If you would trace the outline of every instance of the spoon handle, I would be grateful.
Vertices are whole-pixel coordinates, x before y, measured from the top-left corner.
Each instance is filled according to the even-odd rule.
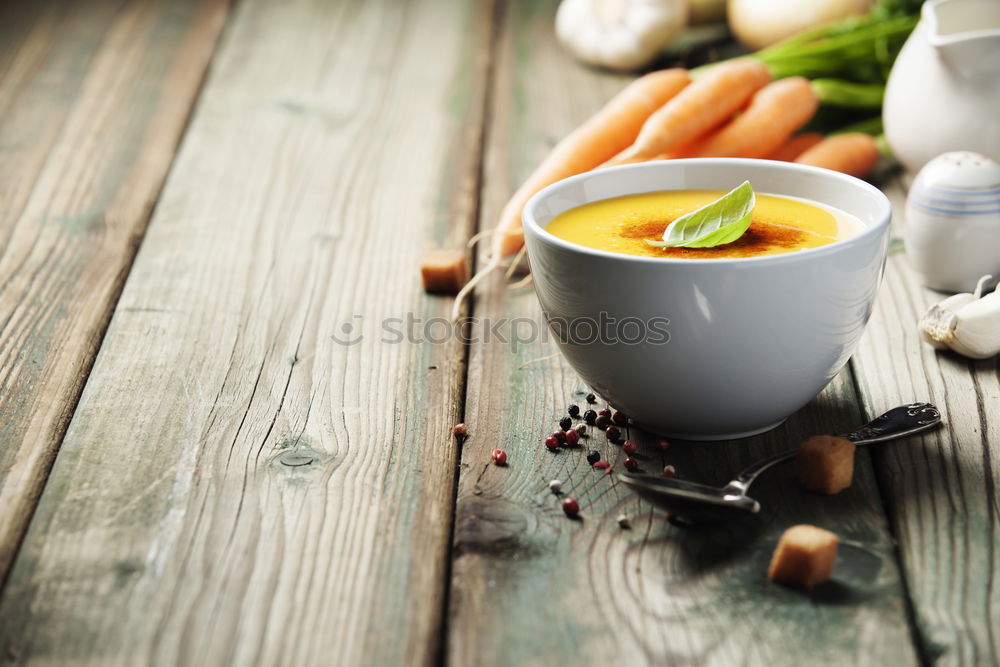
[[[841,436],[861,446],[883,442],[912,435],[933,429],[941,423],[941,415],[936,407],[928,403],[914,403],[892,409],[853,431]],[[741,472],[729,485],[745,491],[759,475],[774,466],[795,457],[797,449],[793,449],[762,460]]]
[[[861,427],[849,433],[842,436],[860,446],[872,444],[916,434],[933,428],[941,423],[941,416],[939,410],[934,406],[928,403],[915,403],[892,409]]]

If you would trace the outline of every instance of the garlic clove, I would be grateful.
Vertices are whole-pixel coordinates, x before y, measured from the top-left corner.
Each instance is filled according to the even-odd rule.
[[[919,324],[921,338],[937,349],[949,349],[965,356],[976,359],[985,359],[1000,353],[1000,293],[996,290],[982,298],[983,287],[992,279],[988,274],[980,279],[974,293],[956,294],[931,307],[921,318]]]
[[[949,346],[955,352],[974,359],[986,359],[1000,353],[1000,293],[995,291],[987,296],[966,305],[959,309],[956,314],[956,322]]]
[[[920,318],[918,326],[922,340],[937,349],[947,349],[957,322],[955,315],[956,311],[963,306],[978,299],[974,294],[966,293],[960,293],[947,298],[932,307]]]
[[[921,318],[919,322],[920,333],[922,340],[938,350],[948,349],[954,337],[954,333],[957,326],[957,316],[953,310],[943,307],[943,304],[935,304]]]

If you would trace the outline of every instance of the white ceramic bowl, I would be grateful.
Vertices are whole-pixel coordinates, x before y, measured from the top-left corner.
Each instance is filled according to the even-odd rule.
[[[560,181],[542,190],[527,203],[523,217],[527,248],[538,298],[562,353],[587,384],[641,426],[653,432],[688,439],[711,440],[744,437],[772,429],[814,397],[847,362],[870,315],[883,272],[889,236],[890,203],[879,190],[861,180],[827,170],[776,161],[720,158],[660,161],[599,170]],[[789,254],[737,259],[707,260],[640,257],[591,249],[552,236],[544,228],[557,214],[586,203],[628,194],[673,189],[730,189],[748,179],[757,192],[802,197],[832,205],[858,217],[866,228],[861,233],[830,245]]]

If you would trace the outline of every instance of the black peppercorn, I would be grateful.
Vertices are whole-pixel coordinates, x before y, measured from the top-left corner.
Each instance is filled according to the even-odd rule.
[[[584,419],[587,424],[594,425],[597,418],[597,413],[593,410],[587,410],[584,414]]]
[[[586,400],[588,404],[592,404],[596,403],[596,396],[592,393],[586,395]]]
[[[564,431],[568,431],[572,426],[572,420],[568,417],[564,417],[559,421],[560,428]]]
[[[577,418],[580,413],[580,407],[574,404],[568,405],[568,414],[573,418]]]
[[[587,461],[592,465],[598,462],[601,458],[600,452],[596,450],[590,450],[587,455]]]

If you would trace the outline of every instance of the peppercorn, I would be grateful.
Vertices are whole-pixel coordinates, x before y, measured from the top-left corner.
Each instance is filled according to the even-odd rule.
[[[596,403],[596,396],[592,393],[586,395],[586,400],[588,404],[592,404]]]
[[[505,451],[500,449],[494,449],[491,454],[491,458],[494,463],[499,466],[506,465],[507,461],[507,455]]]
[[[544,439],[544,444],[548,449],[553,450],[558,449],[560,443],[555,436],[549,436]]]
[[[562,482],[558,479],[554,479],[549,482],[549,489],[554,493],[558,494],[561,490],[562,486]]]
[[[670,448],[670,443],[664,439],[658,439],[656,442],[656,447],[661,451],[666,451]]]
[[[585,435],[587,430],[587,426],[585,424],[581,424],[576,427],[576,431],[581,437]]]
[[[567,446],[575,446],[579,444],[580,434],[575,430],[566,431],[565,437]]]
[[[568,406],[568,414],[573,418],[577,418],[580,413],[580,409],[578,405],[572,404]]]
[[[561,505],[564,512],[567,516],[572,518],[577,516],[580,508],[578,502],[572,498],[567,498],[562,501]]]
[[[630,440],[626,440],[623,444],[623,450],[626,454],[630,456],[636,453],[638,448],[635,442]]]
[[[611,425],[606,428],[605,433],[608,440],[614,442],[618,440],[620,436],[620,430],[615,426]]]
[[[664,478],[672,478],[676,477],[676,471],[673,465],[668,465],[664,467],[664,468],[660,476]]]
[[[600,430],[606,430],[610,424],[610,419],[604,415],[597,417],[595,423],[596,427]]]
[[[624,414],[619,411],[615,411],[612,416],[612,421],[617,424],[621,425],[625,425],[629,419]]]
[[[565,432],[561,431],[556,431],[551,434],[552,437],[555,437],[560,444],[565,444],[566,440],[566,436]]]
[[[597,417],[597,413],[593,410],[587,410],[584,414],[584,419],[586,423],[591,425],[595,424]]]
[[[622,514],[617,517],[617,521],[621,529],[627,529],[631,528],[630,521],[626,515]]]
[[[567,431],[571,429],[572,425],[572,420],[568,417],[563,417],[559,422],[560,427],[563,431]]]
[[[624,460],[624,466],[629,470],[636,470],[639,466],[638,460],[633,457],[629,456]]]
[[[453,429],[453,435],[457,437],[463,438],[468,436],[468,426],[464,423],[460,423],[455,425]]]
[[[598,416],[601,417],[605,417],[609,419],[612,417],[612,411],[609,409],[605,408],[598,411]]]
[[[592,465],[596,463],[601,460],[601,455],[599,451],[595,450],[590,450],[587,455],[587,461]]]

